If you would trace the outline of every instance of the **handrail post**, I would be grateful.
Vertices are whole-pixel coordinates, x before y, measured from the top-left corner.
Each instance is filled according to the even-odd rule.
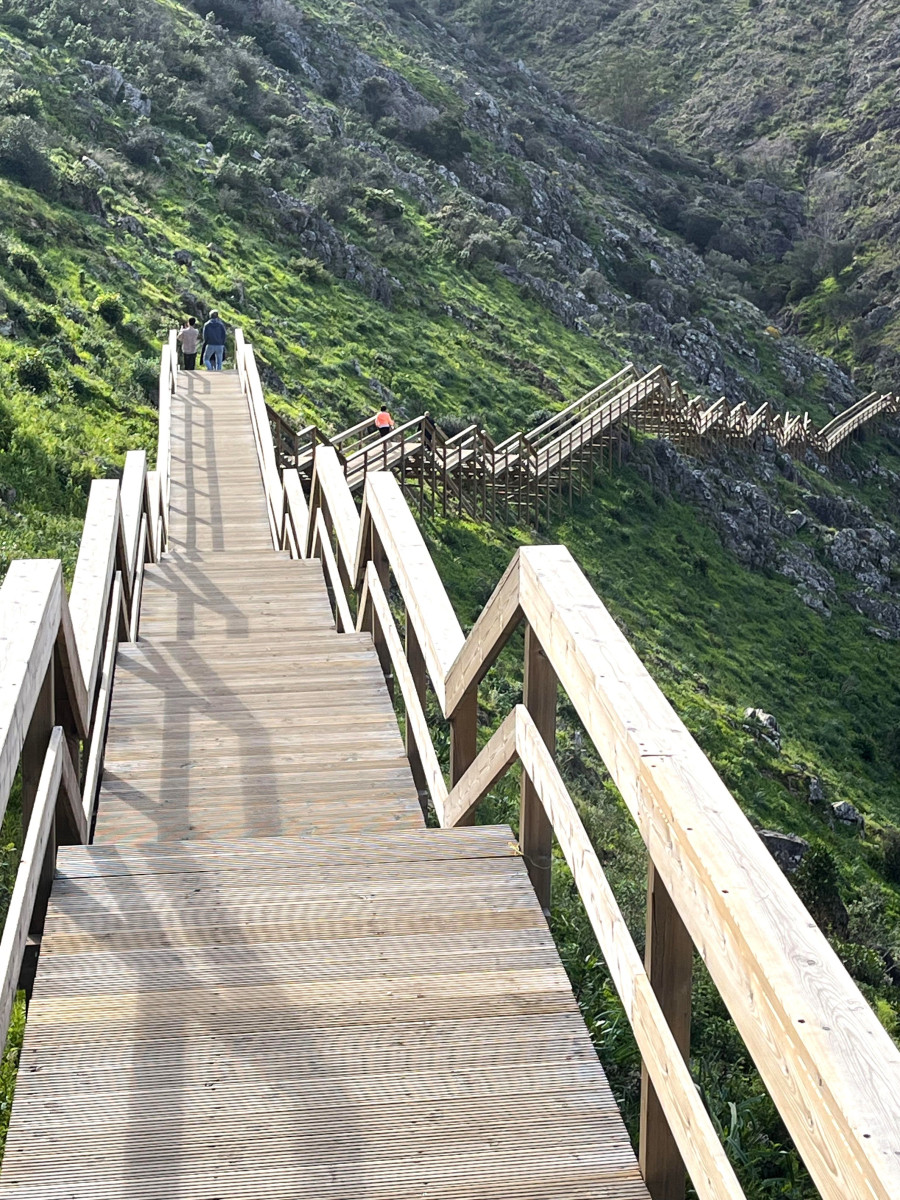
[[[690,1049],[693,942],[651,860],[648,872],[645,966],[651,984],[682,1056],[689,1062]],[[640,1169],[652,1200],[683,1200],[686,1184],[685,1166],[646,1068],[642,1064],[639,1151]]]
[[[551,896],[552,826],[542,803],[530,779],[524,772],[522,778],[519,840],[525,862],[536,894],[543,909],[549,911]],[[525,647],[523,701],[551,755],[555,757],[556,741],[557,683],[556,675],[532,629],[528,626],[525,632]]]
[[[451,787],[458,783],[477,756],[477,724],[478,702],[477,685],[473,685],[464,695],[450,718],[450,765]],[[461,824],[473,823],[475,817]]]

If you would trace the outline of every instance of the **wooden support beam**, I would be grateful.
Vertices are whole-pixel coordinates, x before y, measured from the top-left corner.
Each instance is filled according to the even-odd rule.
[[[529,777],[523,773],[521,788],[521,802],[519,840],[530,878],[542,908],[549,911],[551,898],[552,829],[546,812]],[[525,634],[525,652],[523,702],[551,755],[555,756],[556,742],[557,678],[533,630],[529,626]]]
[[[648,868],[648,883],[645,964],[649,979],[684,1062],[689,1062],[690,1049],[693,943],[652,861]],[[652,1200],[683,1200],[686,1188],[685,1166],[646,1066],[642,1064],[639,1154],[641,1171]]]
[[[35,702],[22,750],[21,769],[21,793],[23,842],[27,841],[33,817],[39,819],[35,811],[45,762],[55,722],[55,674],[53,656],[51,656]],[[40,867],[36,867],[34,900],[27,932],[39,937],[42,932],[54,874],[56,851],[55,812],[50,815],[45,851]]]
[[[407,615],[405,625],[405,649],[412,685],[424,713],[427,688],[427,672],[424,656],[413,625]],[[408,715],[407,715],[405,735],[406,750],[416,787],[423,805],[423,813],[427,815],[427,804],[428,786],[420,754]]]
[[[451,731],[450,761],[451,787],[455,786],[462,778],[477,756],[477,724],[478,702],[477,685],[473,685],[462,697],[450,719]],[[461,823],[472,823],[468,820]]]
[[[383,628],[374,607],[370,606],[371,621],[369,626],[391,699],[394,695],[394,684],[392,666]],[[387,556],[378,532],[372,525],[370,531],[370,542],[369,559],[378,578],[385,596],[389,597],[390,583],[390,569]]]

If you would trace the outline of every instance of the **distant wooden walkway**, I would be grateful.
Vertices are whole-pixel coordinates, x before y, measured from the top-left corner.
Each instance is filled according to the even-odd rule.
[[[371,416],[330,438],[315,425],[296,431],[270,407],[268,415],[281,464],[310,478],[317,449],[327,445],[335,450],[350,491],[361,492],[370,473],[389,470],[398,478],[412,504],[423,510],[464,513],[490,521],[537,523],[593,486],[594,475],[621,459],[622,440],[631,430],[669,439],[690,454],[699,454],[715,446],[757,451],[767,444],[801,458],[808,452],[827,458],[840,451],[854,433],[900,411],[900,394],[871,392],[818,430],[807,413],[780,412],[766,402],[752,412],[744,401],[733,405],[723,396],[708,405],[701,396],[690,397],[661,365],[641,377],[631,363],[622,370],[528,431],[518,432],[497,444],[476,422],[449,438],[427,413],[409,420],[382,437]]]
[[[139,641],[119,648],[94,845],[59,850],[0,1186],[0,1200],[495,1200],[638,1200],[647,1196],[626,1132],[565,976],[517,846],[508,828],[425,829],[413,777],[370,635],[335,631],[319,561],[296,561],[274,551],[247,407],[234,374],[181,374],[173,403],[169,552],[144,574]]]

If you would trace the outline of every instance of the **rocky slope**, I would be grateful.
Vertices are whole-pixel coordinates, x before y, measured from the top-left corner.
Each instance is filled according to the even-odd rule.
[[[804,331],[855,368],[866,382],[892,387],[900,362],[900,332],[896,296],[900,278],[895,250],[900,221],[896,201],[900,115],[896,87],[900,24],[896,9],[882,0],[830,0],[820,3],[779,0],[730,0],[714,5],[658,0],[566,0],[551,7],[539,0],[512,5],[506,0],[441,0],[440,11],[466,20],[485,41],[541,69],[593,111],[708,157],[738,185],[749,176],[764,179],[780,207],[786,191],[793,199],[799,224],[775,254],[734,232],[727,210],[713,203],[708,214],[723,224],[709,245],[733,260],[728,268],[750,283],[752,294],[786,325]]]

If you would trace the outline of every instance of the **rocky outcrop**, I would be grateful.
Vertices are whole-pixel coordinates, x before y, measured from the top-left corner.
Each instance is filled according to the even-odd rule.
[[[809,842],[797,835],[762,829],[757,831],[760,838],[766,846],[781,869],[787,874],[793,874],[801,864],[804,855],[809,848]]]

